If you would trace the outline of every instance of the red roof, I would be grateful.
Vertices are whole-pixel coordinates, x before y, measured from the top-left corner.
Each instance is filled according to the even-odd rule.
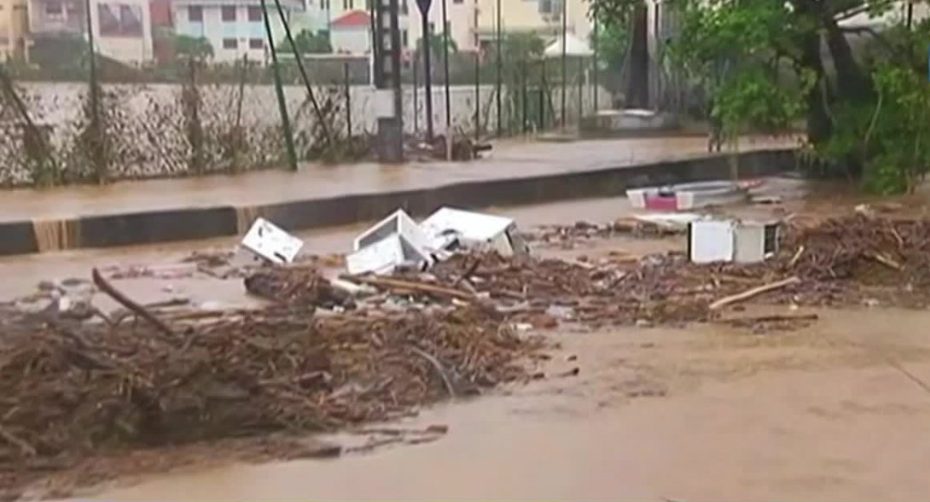
[[[343,15],[332,21],[331,26],[333,28],[370,28],[371,24],[371,19],[367,12],[360,10],[353,10]]]

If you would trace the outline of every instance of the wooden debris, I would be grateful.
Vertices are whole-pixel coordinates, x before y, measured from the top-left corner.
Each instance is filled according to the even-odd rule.
[[[174,337],[175,333],[169,326],[159,319],[146,308],[132,300],[109,283],[95,267],[92,271],[92,278],[95,285],[103,292],[108,295],[120,304],[135,314],[148,322],[169,337]]]
[[[729,305],[745,301],[762,294],[792,285],[797,284],[801,282],[798,277],[791,277],[786,279],[756,287],[749,290],[722,298],[710,304],[709,310],[718,310]]]

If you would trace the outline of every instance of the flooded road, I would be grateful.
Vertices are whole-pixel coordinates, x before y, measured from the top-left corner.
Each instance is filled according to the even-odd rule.
[[[701,500],[774,499],[835,500],[841,499],[926,500],[930,490],[925,464],[930,452],[930,396],[888,361],[923,379],[930,379],[930,343],[921,332],[930,315],[924,312],[864,311],[827,312],[825,321],[802,331],[780,335],[756,336],[724,329],[634,329],[605,333],[556,335],[564,348],[555,354],[551,375],[577,364],[579,377],[554,377],[476,400],[449,404],[428,410],[410,424],[448,424],[450,435],[433,444],[390,448],[334,460],[245,465],[157,477],[132,487],[110,489],[94,496],[95,500],[474,500],[579,499]]]
[[[930,492],[925,460],[930,457],[930,393],[922,384],[930,380],[930,339],[926,335],[930,314],[927,310],[863,309],[818,311],[822,320],[801,330],[758,335],[719,325],[700,325],[687,328],[627,328],[603,332],[559,332],[548,336],[560,346],[542,368],[547,378],[526,385],[506,387],[478,399],[462,400],[423,410],[417,418],[393,426],[447,425],[450,433],[435,443],[412,446],[389,446],[336,459],[225,465],[220,457],[209,469],[184,468],[169,474],[130,478],[88,492],[81,500],[314,500],[639,499],[643,500],[760,499],[838,500],[843,499],[926,500]],[[138,263],[173,263],[195,249],[231,247],[233,240],[108,251],[60,253],[0,260],[0,300],[30,292],[40,279],[87,275],[91,266]],[[541,224],[567,224],[577,221],[608,222],[631,212],[624,199],[616,198],[490,211],[514,217],[524,229]],[[119,280],[120,287],[141,301],[154,301],[182,293],[203,301],[239,302],[244,298],[240,281],[197,279],[173,281]],[[625,239],[570,249],[543,249],[541,254],[594,255],[615,247],[636,254],[683,246],[681,237],[656,241]],[[358,227],[305,234],[307,253],[345,252]],[[832,202],[804,206],[824,214],[837,209]],[[344,434],[327,439],[350,441]]]

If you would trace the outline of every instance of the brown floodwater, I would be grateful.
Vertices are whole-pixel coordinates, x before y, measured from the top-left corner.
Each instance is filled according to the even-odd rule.
[[[382,448],[333,460],[278,462],[256,465],[212,463],[209,469],[184,468],[174,473],[123,479],[87,492],[93,500],[347,500],[602,499],[633,498],[646,500],[755,499],[839,500],[844,499],[925,500],[930,496],[930,477],[925,474],[930,451],[930,394],[920,383],[930,381],[930,339],[926,335],[930,312],[866,308],[820,312],[823,319],[802,330],[756,335],[732,328],[704,324],[686,329],[628,328],[607,332],[564,332],[551,335],[561,346],[543,369],[549,378],[526,385],[504,388],[481,398],[436,405],[398,427],[447,424],[451,432],[435,443]],[[51,277],[87,276],[90,267],[134,263],[173,263],[194,249],[231,247],[233,239],[118,250],[53,253],[0,260],[0,301],[31,291],[39,280]],[[622,197],[489,211],[514,216],[521,226],[578,221],[607,222],[630,212]],[[198,278],[178,280],[121,280],[117,284],[142,302],[185,294],[202,301],[240,302],[244,299],[240,282]],[[540,254],[595,255],[618,247],[635,254],[682,246],[679,238],[655,241],[619,239],[567,248],[540,248]],[[346,251],[358,227],[304,234],[308,253]],[[827,214],[859,198],[823,199],[816,195],[790,209]],[[785,195],[798,193],[798,184],[784,181]],[[747,212],[771,213],[771,208],[749,208]],[[558,376],[577,367],[579,376]]]
[[[854,310],[825,313],[825,320],[801,331],[759,336],[725,328],[661,329],[628,329],[607,333],[562,333],[554,336],[563,346],[548,369],[550,378],[474,400],[446,404],[425,411],[408,425],[447,424],[451,433],[436,443],[382,449],[332,460],[230,466],[147,478],[138,484],[107,489],[92,496],[93,500],[493,500],[560,499],[720,500],[759,499],[838,500],[842,499],[927,500],[930,490],[925,461],[930,457],[930,395],[905,374],[930,381],[930,344],[925,335],[928,312]],[[557,377],[558,372],[576,366],[582,370],[577,377]]]

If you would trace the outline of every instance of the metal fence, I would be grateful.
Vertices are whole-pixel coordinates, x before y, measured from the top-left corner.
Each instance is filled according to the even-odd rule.
[[[245,59],[230,65],[209,65],[194,58],[181,58],[164,67],[140,70],[123,67],[88,53],[81,65],[48,69],[10,65],[0,67],[0,186],[49,186],[73,183],[99,183],[113,180],[228,173],[271,168],[294,168],[298,163],[318,161],[356,161],[371,158],[370,146],[376,123],[375,91],[369,86],[369,62],[358,58],[279,58],[278,64],[269,65]],[[492,54],[457,53],[450,56],[448,84],[441,70],[433,73],[432,118],[437,134],[476,139],[539,133],[549,130],[577,127],[583,117],[610,103],[610,95],[597,83],[591,58],[567,59],[564,73],[559,60],[546,60],[539,55],[512,57],[498,62]],[[422,137],[428,122],[422,60],[415,54],[404,64],[403,117],[405,134]],[[433,69],[444,68],[441,60]]]

